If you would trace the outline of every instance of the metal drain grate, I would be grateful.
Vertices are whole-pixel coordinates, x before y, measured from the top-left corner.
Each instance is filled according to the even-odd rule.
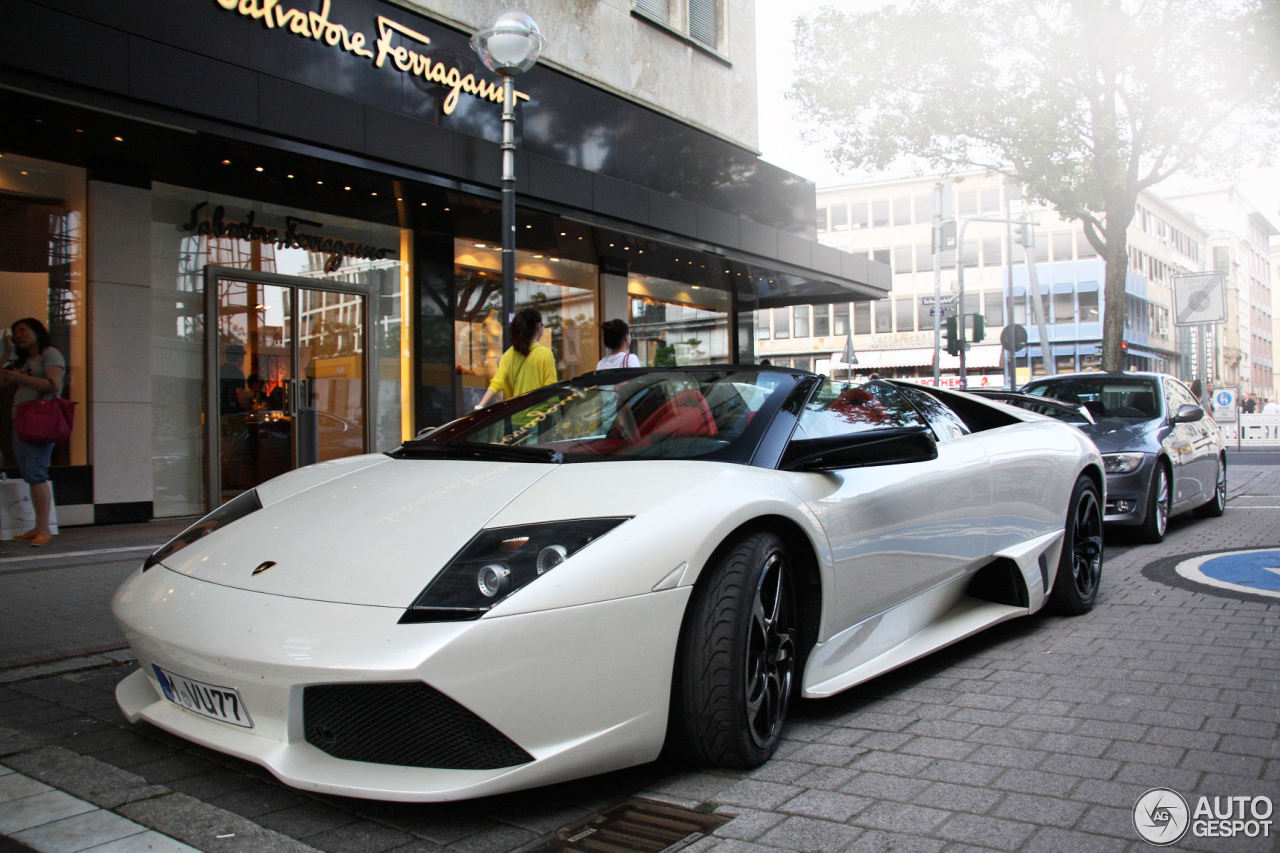
[[[524,849],[520,853],[657,853],[679,850],[732,818],[638,798],[632,798],[556,832],[556,837]]]

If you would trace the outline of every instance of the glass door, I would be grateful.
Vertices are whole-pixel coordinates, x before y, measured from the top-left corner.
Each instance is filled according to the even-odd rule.
[[[302,465],[363,453],[368,446],[366,419],[368,387],[365,379],[366,295],[314,287],[312,280],[210,267],[205,274],[211,334],[207,335],[212,381],[208,393],[208,411],[216,413],[207,432],[208,506],[213,507],[265,481]]]

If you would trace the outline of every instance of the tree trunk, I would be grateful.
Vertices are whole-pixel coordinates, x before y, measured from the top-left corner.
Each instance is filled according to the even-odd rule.
[[[1133,216],[1135,202],[1129,204],[1127,211],[1122,214],[1120,205],[1116,211],[1107,206],[1105,227],[1105,252],[1101,254],[1105,262],[1105,285],[1104,289],[1102,370],[1118,372],[1125,370],[1124,331],[1128,308],[1126,286],[1128,268],[1127,245],[1127,228]]]

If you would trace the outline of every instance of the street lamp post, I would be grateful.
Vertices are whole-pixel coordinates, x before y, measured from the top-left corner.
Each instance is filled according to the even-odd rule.
[[[501,209],[503,350],[510,345],[510,323],[514,313],[515,248],[515,114],[513,78],[536,64],[546,40],[534,20],[526,13],[516,10],[503,10],[488,18],[470,40],[470,44],[485,65],[503,78]]]

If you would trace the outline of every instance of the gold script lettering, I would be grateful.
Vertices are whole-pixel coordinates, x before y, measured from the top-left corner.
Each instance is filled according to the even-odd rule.
[[[363,58],[372,59],[374,67],[383,68],[388,60],[396,70],[445,87],[450,91],[441,105],[443,113],[450,116],[456,108],[460,92],[494,103],[503,103],[505,99],[503,86],[492,81],[479,79],[472,73],[464,74],[457,66],[448,66],[406,46],[393,44],[393,38],[398,35],[424,47],[432,43],[429,37],[381,15],[377,19],[376,52],[369,48],[366,35],[330,20],[331,0],[321,0],[318,12],[282,7],[279,0],[213,0],[220,8],[260,22],[269,29],[280,29]],[[529,95],[515,90],[514,97],[516,103],[529,100]]]

